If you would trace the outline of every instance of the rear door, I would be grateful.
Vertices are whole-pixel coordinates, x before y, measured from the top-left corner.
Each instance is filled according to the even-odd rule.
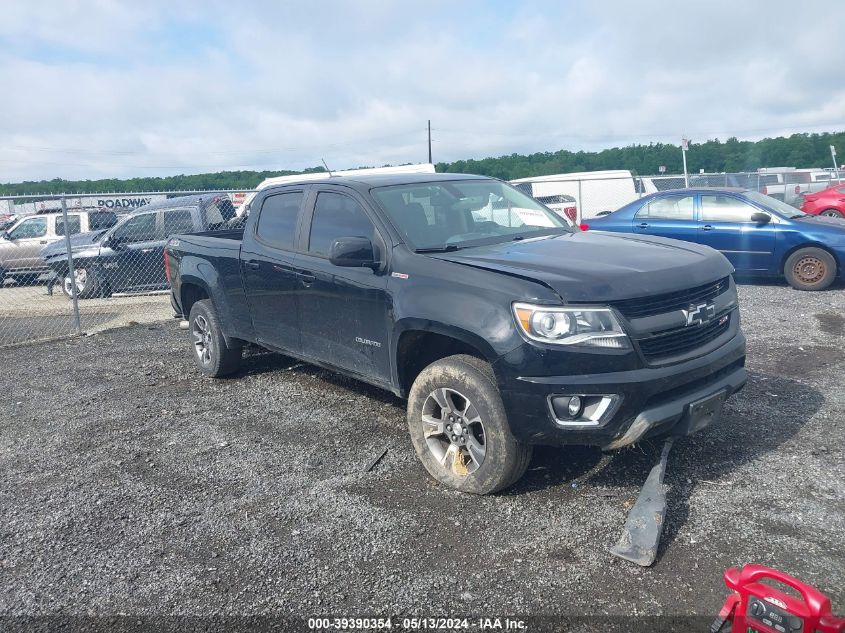
[[[163,259],[165,246],[170,237],[174,235],[193,232],[199,229],[199,210],[195,207],[184,208],[167,209],[161,210],[161,239],[149,250],[144,253],[145,260],[141,276],[138,281],[139,285],[150,286],[164,286],[168,284],[164,269]]]
[[[390,308],[386,276],[369,268],[339,267],[329,262],[329,252],[333,240],[344,237],[366,237],[372,241],[377,257],[384,258],[386,247],[363,200],[348,188],[323,186],[316,188],[305,235],[307,247],[296,259],[299,276],[296,292],[301,325],[303,354],[318,361],[345,369],[379,383],[388,383],[390,377],[388,312]]]
[[[651,235],[695,242],[697,238],[697,227],[694,214],[694,193],[679,193],[675,194],[660,195],[651,199],[643,205],[632,220],[632,229],[634,233]]]
[[[298,355],[301,351],[296,295],[298,276],[294,266],[294,251],[297,245],[300,218],[309,187],[297,187],[260,194],[252,201],[250,214],[256,217],[245,233],[241,249],[241,274],[257,341],[270,347]]]
[[[776,245],[777,227],[777,217],[773,216],[772,221],[764,225],[751,221],[751,215],[762,210],[731,194],[715,193],[700,195],[699,226],[699,243],[709,246],[723,253],[731,262],[738,271],[753,272],[769,272],[774,265],[774,253]]]

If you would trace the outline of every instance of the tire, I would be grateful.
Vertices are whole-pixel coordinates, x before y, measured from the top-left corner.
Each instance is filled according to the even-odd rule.
[[[221,377],[234,373],[240,367],[242,356],[242,347],[232,348],[227,346],[213,305],[209,298],[195,302],[190,311],[188,330],[191,342],[192,356],[197,367],[205,375],[211,377]]]
[[[825,289],[834,281],[837,271],[836,261],[830,253],[823,249],[815,247],[805,247],[797,250],[787,258],[784,268],[784,274],[789,284],[795,289],[805,291],[817,291]]]
[[[833,208],[823,210],[818,214],[821,216],[839,218],[845,218],[845,214],[837,209]]]
[[[97,296],[100,289],[100,284],[96,274],[90,269],[85,267],[75,268],[75,274],[77,290],[77,297],[81,299],[85,299]],[[66,272],[61,281],[62,292],[69,298],[72,298],[72,286],[73,280],[69,274]]]
[[[520,479],[528,467],[533,447],[518,442],[511,433],[492,369],[488,363],[469,355],[455,355],[436,361],[424,369],[414,381],[408,400],[407,417],[411,438],[419,459],[430,475],[440,482],[459,491],[476,494],[490,494],[508,487]]]

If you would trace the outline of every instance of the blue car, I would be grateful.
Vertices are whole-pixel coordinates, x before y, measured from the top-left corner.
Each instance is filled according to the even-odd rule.
[[[664,191],[643,197],[608,215],[587,220],[589,230],[595,230],[653,235],[703,244],[720,251],[733,265],[738,273],[758,276],[784,276],[791,286],[800,290],[821,290],[829,286],[837,277],[845,277],[845,220],[808,215],[787,204],[753,190],[728,188],[696,188]]]

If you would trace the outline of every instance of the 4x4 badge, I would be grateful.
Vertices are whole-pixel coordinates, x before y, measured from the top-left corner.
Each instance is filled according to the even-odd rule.
[[[715,316],[715,305],[712,303],[705,303],[703,304],[691,304],[687,310],[681,310],[685,317],[687,326],[700,326],[712,320]]]

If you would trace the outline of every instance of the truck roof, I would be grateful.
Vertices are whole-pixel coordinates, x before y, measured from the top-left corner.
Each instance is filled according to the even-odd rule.
[[[268,189],[285,186],[304,184],[343,184],[365,188],[447,181],[462,180],[474,180],[489,179],[489,177],[469,174],[447,173],[402,173],[400,174],[386,174],[332,177],[327,177],[316,180],[312,179],[299,181],[291,181],[268,187]]]

